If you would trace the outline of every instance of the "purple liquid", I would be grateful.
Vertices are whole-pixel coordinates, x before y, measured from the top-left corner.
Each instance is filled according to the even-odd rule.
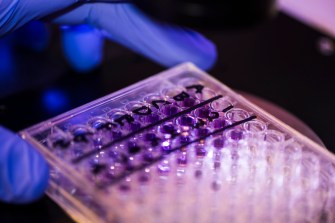
[[[178,102],[178,105],[181,107],[186,108],[194,106],[196,103],[196,99],[192,98],[186,98],[182,101]]]
[[[164,134],[174,134],[176,132],[175,127],[173,124],[165,124],[160,128],[160,132]]]
[[[114,131],[111,133],[111,137],[115,140],[115,139],[119,139],[122,135],[122,133],[117,131],[118,132]]]
[[[178,137],[178,143],[181,145],[188,143],[190,141],[190,137],[181,135],[181,136]]]
[[[195,120],[194,118],[190,116],[189,116],[186,115],[182,116],[177,119],[177,123],[182,126],[189,126],[189,127],[194,125],[195,124]]]
[[[204,147],[200,146],[199,146],[197,147],[196,148],[196,156],[199,157],[205,157],[207,153],[206,149]]]
[[[195,177],[198,178],[202,177],[202,173],[203,174],[201,170],[196,170],[195,173]]]
[[[185,166],[187,163],[187,155],[186,154],[182,154],[178,157],[177,161],[178,165],[183,166]]]
[[[174,105],[165,105],[165,106],[161,108],[161,111],[164,115],[169,116],[173,115],[179,112],[180,110],[180,108]]]
[[[202,137],[207,135],[208,133],[209,135],[209,130],[206,128],[198,128],[200,129],[195,129],[194,131],[194,135],[197,137]]]
[[[129,124],[128,125],[127,129],[132,132],[137,130],[141,128],[141,124],[138,122],[133,122]]]
[[[157,136],[155,135],[157,134],[151,133],[147,133],[146,135],[145,133],[144,140],[150,142],[158,140]]]
[[[148,174],[141,174],[138,179],[138,180],[140,183],[144,183],[148,182],[150,178]]]
[[[219,161],[215,161],[214,164],[214,169],[219,169],[221,167],[221,163]]]
[[[243,137],[243,132],[241,131],[236,130],[232,131],[230,136],[231,138],[232,139],[236,141],[241,140]]]
[[[226,125],[226,121],[223,119],[220,118],[218,119],[213,120],[212,125],[215,129],[219,129],[224,127]]]
[[[224,139],[222,138],[217,138],[213,141],[213,145],[216,149],[220,149],[224,147]]]
[[[209,109],[207,108],[201,107],[203,108],[200,108],[195,110],[195,115],[200,118],[207,119],[209,115]]]
[[[119,188],[121,191],[126,192],[130,190],[130,186],[127,184],[121,184],[119,187]]]
[[[156,114],[151,114],[147,116],[145,116],[144,121],[151,124],[152,123],[154,123],[160,120],[160,116]]]
[[[128,145],[128,153],[133,154],[139,153],[141,151],[141,147],[139,147],[136,143],[132,142],[129,142]]]
[[[152,153],[148,152],[147,152],[143,154],[143,161],[147,163],[150,163],[154,161],[154,157]]]

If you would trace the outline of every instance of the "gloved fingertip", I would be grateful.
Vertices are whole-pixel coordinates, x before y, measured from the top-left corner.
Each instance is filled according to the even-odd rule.
[[[99,32],[93,28],[85,25],[81,25],[79,26],[69,26],[62,29],[62,44],[64,55],[67,60],[73,69],[78,72],[83,73],[88,72],[94,69],[101,64],[102,58],[103,38]]]
[[[200,68],[206,70],[210,69],[215,63],[217,58],[217,54],[216,45],[210,40],[201,34],[197,32],[187,28],[178,27],[174,26],[166,25],[157,26],[165,36],[165,42],[163,43],[168,50],[164,52],[169,58],[173,58],[177,63],[186,62],[192,62]]]
[[[209,51],[203,54],[199,55],[199,58],[196,60],[190,62],[192,62],[200,68],[206,71],[212,68],[215,64],[217,60],[217,52],[215,47],[209,49]]]
[[[205,37],[199,33],[190,30],[188,35],[191,35],[193,40],[189,42],[189,47],[193,47],[194,52],[193,53],[193,57],[189,55],[190,61],[191,62],[192,62],[200,68],[204,70],[208,70],[213,67],[217,59],[217,49],[215,44],[210,40]],[[192,52],[192,50],[189,51]]]
[[[49,167],[42,155],[38,152],[29,144],[21,139],[19,136],[12,133],[5,129],[0,127],[0,131],[1,135],[0,140],[0,145],[1,149],[0,156],[0,199],[8,203],[21,204],[30,203],[40,198],[44,193],[48,185],[49,177]]]

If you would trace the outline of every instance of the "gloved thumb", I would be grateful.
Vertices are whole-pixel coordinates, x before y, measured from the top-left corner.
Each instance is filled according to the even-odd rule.
[[[19,204],[26,203],[36,200],[42,196],[47,186],[49,177],[49,169],[47,164],[43,157],[26,142],[17,135],[0,126],[0,200],[6,202]]]

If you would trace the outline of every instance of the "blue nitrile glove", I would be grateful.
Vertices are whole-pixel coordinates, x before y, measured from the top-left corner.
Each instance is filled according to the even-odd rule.
[[[49,169],[47,164],[41,155],[31,147],[31,145],[24,141],[16,134],[0,126],[0,200],[5,202],[16,203],[25,203],[30,202],[42,196],[48,183],[49,175]]]
[[[46,16],[70,6],[79,1],[77,0],[56,0],[58,1],[51,0],[45,1],[47,0],[0,0],[0,37],[7,33],[8,33],[16,29],[33,20],[37,20],[45,17]]]
[[[55,18],[54,22],[65,25],[69,25],[88,24],[95,33],[91,35],[87,30],[81,31],[68,29],[64,31],[64,44],[66,56],[75,68],[79,70],[86,70],[98,63],[101,59],[102,43],[104,37],[117,42],[165,66],[171,66],[186,61],[190,61],[204,69],[210,68],[214,63],[216,59],[216,50],[214,44],[198,33],[185,28],[181,28],[163,24],[153,21],[129,3],[93,3],[82,5],[71,10],[66,13]],[[39,19],[79,2],[78,0],[59,0],[55,1],[35,0],[2,0],[0,3],[0,36],[21,26],[29,21]],[[84,40],[89,39],[89,42]]]
[[[63,30],[63,44],[68,59],[77,69],[83,71],[91,69],[100,61],[104,37],[117,42],[165,66],[171,66],[186,61],[190,61],[204,69],[210,68],[216,60],[216,50],[214,44],[201,35],[189,29],[160,24],[150,19],[130,4],[119,4],[96,3],[82,5],[70,10],[54,19],[53,22],[64,25],[88,25],[84,27],[70,27]],[[24,203],[39,198],[46,186],[48,178],[48,169],[45,162],[38,153],[18,137],[4,128],[0,128],[0,200],[17,203]],[[76,0],[0,0],[0,37],[32,20],[37,20],[74,4],[78,1]]]
[[[200,34],[189,29],[159,23],[150,19],[131,4],[117,4],[96,3],[92,4],[85,4],[55,19],[54,22],[61,24],[69,24],[73,25],[80,24],[88,24],[89,27],[73,28],[69,27],[63,30],[63,45],[67,57],[78,70],[90,69],[87,64],[95,65],[94,60],[97,64],[101,58],[102,38],[105,37],[123,45],[165,66],[169,67],[185,61],[191,61],[203,69],[209,69],[214,63],[216,59],[216,49],[213,43]],[[79,60],[77,55],[81,55]]]

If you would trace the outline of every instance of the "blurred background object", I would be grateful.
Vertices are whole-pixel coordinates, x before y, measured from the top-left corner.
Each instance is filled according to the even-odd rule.
[[[332,36],[334,39],[335,35],[335,1],[331,0],[293,0],[295,1],[289,0],[279,0],[279,6],[282,11],[300,21],[312,27],[313,28],[322,32],[326,35]]]
[[[233,1],[225,0],[163,0],[159,1],[151,0],[132,0],[144,12],[161,21],[167,22],[192,28],[199,28],[221,30],[233,30],[257,25],[274,17],[276,13],[276,0],[251,0],[247,1],[237,0]]]

